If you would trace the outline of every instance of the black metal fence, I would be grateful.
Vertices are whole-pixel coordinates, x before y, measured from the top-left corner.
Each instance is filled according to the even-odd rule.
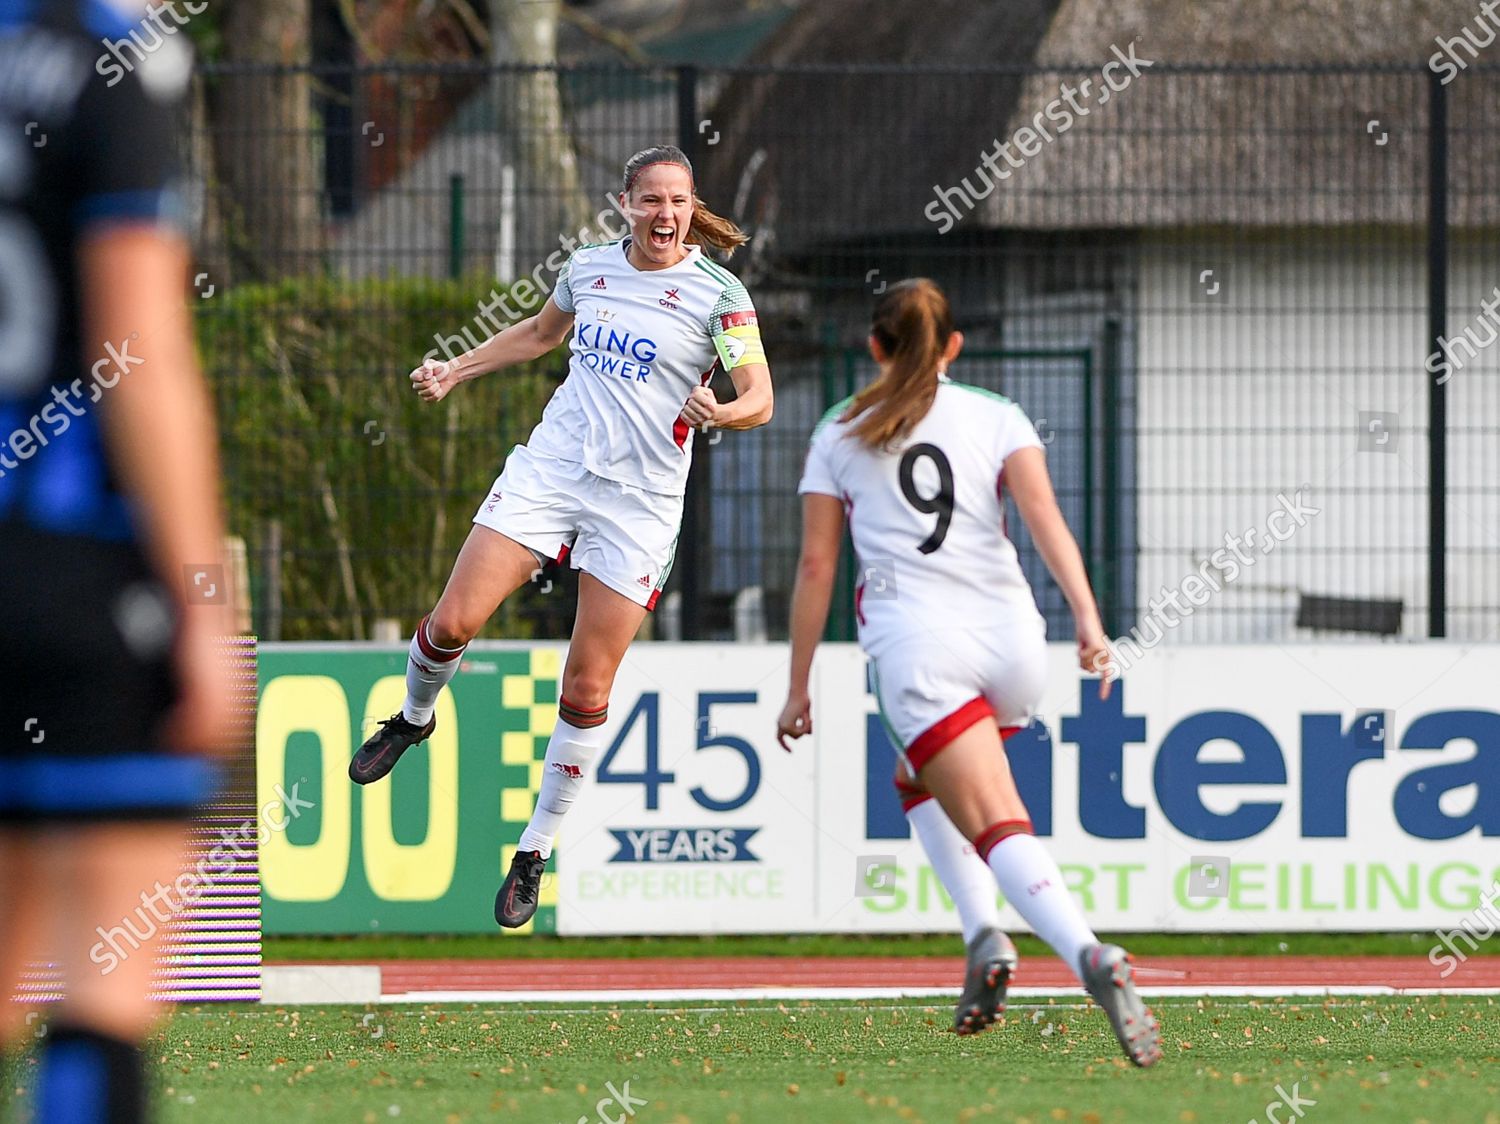
[[[816,418],[873,372],[863,349],[870,304],[890,280],[923,273],[946,287],[969,344],[952,375],[1006,392],[1028,410],[1046,442],[1060,500],[1081,544],[1112,634],[1204,642],[1292,641],[1358,634],[1495,638],[1500,624],[1500,302],[1499,71],[1473,65],[1451,76],[1420,67],[1215,69],[1157,64],[1148,69],[740,68],[349,68],[210,70],[201,75],[189,157],[206,185],[198,281],[204,353],[220,404],[232,527],[248,544],[258,632],[291,638],[366,638],[384,617],[406,630],[435,599],[473,511],[565,368],[565,355],[463,387],[443,406],[419,410],[398,392],[424,353],[458,352],[541,301],[568,246],[619,228],[610,202],[627,155],[671,140],[691,154],[704,199],[754,235],[729,263],[756,299],[777,387],[777,418],[765,429],[699,439],[682,548],[655,634],[690,637],[782,637],[796,554],[801,453]],[[572,605],[566,575],[544,575],[491,622],[494,635],[567,635]],[[1069,635],[1067,612],[1014,516],[1009,522],[1054,638]],[[832,631],[852,635],[847,608]]]

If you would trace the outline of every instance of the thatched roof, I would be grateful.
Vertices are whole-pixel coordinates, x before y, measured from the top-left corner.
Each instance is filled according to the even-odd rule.
[[[1059,98],[1064,80],[1074,88],[1134,40],[1136,57],[1158,62],[1105,104],[1079,97],[1088,114],[1076,115],[962,221],[995,230],[1231,226],[1417,225],[1425,222],[1427,202],[1427,117],[1434,39],[1458,36],[1475,11],[1447,0],[1238,0],[1234,4],[1169,0],[1028,0],[991,4],[837,0],[800,9],[761,57],[780,65],[857,62],[992,67],[991,73],[745,75],[728,84],[713,116],[729,144],[712,152],[705,186],[717,206],[746,198],[747,222],[773,210],[778,240],[797,242],[938,230],[924,214],[938,185],[985,184],[975,172],[983,157]],[[1492,143],[1493,122],[1500,118],[1500,71],[1471,65],[1449,85],[1450,219],[1458,227],[1500,224],[1500,148]],[[1004,68],[1018,64],[1059,68],[1017,77]]]
[[[754,222],[775,211],[778,233],[800,240],[908,230],[924,225],[921,213],[933,184],[956,168],[971,168],[980,139],[990,136],[1019,94],[1021,75],[841,72],[831,67],[940,62],[955,67],[1029,62],[1051,21],[1059,0],[1007,0],[1003,3],[974,3],[970,0],[823,0],[804,5],[752,59],[752,65],[794,68],[780,73],[745,73],[732,78],[708,111],[720,138],[716,146],[700,148],[699,175],[703,195],[714,208],[728,212],[739,198],[742,217]]]
[[[1318,0],[1294,6],[1278,0],[1183,4],[1167,0],[1065,0],[1037,55],[1039,64],[1109,57],[1111,45],[1135,40],[1139,56],[1184,63],[1366,66],[1343,73],[1152,73],[1085,118],[1013,177],[1020,189],[992,195],[981,219],[986,225],[1063,227],[1228,224],[1243,226],[1406,224],[1426,222],[1429,73],[1425,66],[1439,36],[1453,38],[1472,14],[1450,0]],[[1496,146],[1487,139],[1500,108],[1500,73],[1471,70],[1445,89],[1449,99],[1451,220],[1460,226],[1500,222],[1500,198],[1493,189],[1500,166]],[[1028,78],[1007,133],[1058,93],[1057,75]],[[1377,69],[1379,64],[1408,64],[1395,71]]]

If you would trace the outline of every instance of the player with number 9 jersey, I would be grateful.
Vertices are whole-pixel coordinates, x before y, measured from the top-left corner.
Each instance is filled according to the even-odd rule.
[[[981,695],[1002,727],[1027,726],[1041,685],[1045,627],[1004,526],[1003,486],[1005,461],[1019,449],[1043,447],[1021,407],[996,393],[939,376],[931,408],[913,428],[900,454],[865,446],[845,416],[853,400],[848,398],[829,411],[813,436],[799,491],[832,496],[841,501],[858,561],[855,601],[860,643],[879,669],[887,717],[908,747],[937,723]],[[939,663],[970,669],[943,690],[931,680]],[[983,667],[1005,670],[982,683],[976,676]]]
[[[803,478],[803,542],[792,606],[790,692],[777,726],[782,742],[814,732],[809,671],[826,616],[846,521],[858,556],[856,603],[860,643],[870,657],[880,708],[900,758],[894,783],[909,821],[960,915],[969,959],[953,1027],[960,1034],[977,1033],[999,1018],[1018,955],[1000,926],[995,890],[1057,951],[1108,1015],[1126,1055],[1138,1065],[1151,1065],[1161,1056],[1156,1023],[1136,994],[1125,950],[1098,942],[1070,894],[1058,867],[1035,837],[1007,759],[1004,739],[1030,723],[1045,684],[1045,628],[1005,528],[1003,495],[1010,491],[1042,557],[1074,610],[1081,667],[1100,671],[1110,655],[1078,548],[1056,504],[1040,439],[1020,407],[999,395],[948,379],[946,371],[963,347],[945,295],[930,279],[913,279],[891,286],[875,309],[869,342],[880,376],[829,412],[813,435]]]

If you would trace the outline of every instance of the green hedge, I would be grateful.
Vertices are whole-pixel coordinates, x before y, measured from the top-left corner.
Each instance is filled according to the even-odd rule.
[[[490,332],[477,323],[478,306],[495,287],[490,279],[343,281],[322,276],[243,286],[199,302],[197,321],[202,360],[217,406],[229,527],[249,545],[256,629],[265,632],[276,592],[271,588],[273,524],[280,525],[281,638],[289,639],[366,639],[376,617],[397,617],[405,630],[436,601],[472,517],[513,444],[524,441],[566,366],[564,349],[535,362],[462,385],[439,405],[423,404],[411,389],[408,374],[435,345],[434,332],[456,334],[466,326],[476,341]],[[563,605],[537,594],[507,603],[485,634],[521,637],[556,633]]]

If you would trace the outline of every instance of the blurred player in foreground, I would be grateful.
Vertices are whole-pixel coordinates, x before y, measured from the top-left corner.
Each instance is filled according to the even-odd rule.
[[[998,1017],[1018,958],[999,926],[994,885],[1073,970],[1107,1015],[1129,1059],[1144,1067],[1160,1058],[1158,1024],[1136,994],[1126,951],[1098,941],[1066,888],[1058,867],[1036,838],[1008,764],[1002,739],[1028,724],[1043,689],[1046,665],[1045,626],[1004,529],[1002,487],[1010,490],[1042,557],[1074,610],[1081,667],[1090,671],[1109,652],[1078,548],[1056,504],[1040,440],[1021,408],[999,395],[949,380],[944,372],[963,346],[945,295],[931,280],[914,279],[893,285],[875,307],[869,345],[880,376],[827,414],[813,435],[800,490],[804,497],[803,545],[792,605],[792,661],[788,701],[777,725],[780,742],[812,733],[809,669],[825,624],[846,517],[863,574],[855,597],[861,644],[873,663],[880,709],[901,755],[895,784],[920,841],[965,922],[968,966],[954,1025],[960,1034],[981,1031]]]
[[[542,309],[448,363],[426,363],[410,376],[423,401],[438,402],[457,384],[540,357],[571,336],[569,371],[525,445],[515,447],[479,510],[438,605],[419,623],[409,651],[406,702],[357,752],[348,770],[355,783],[368,784],[387,775],[405,750],[432,735],[437,698],[459,667],[464,648],[504,599],[529,581],[543,563],[569,558],[580,576],[577,614],[560,688],[558,720],[549,742],[536,804],[494,905],[498,925],[518,929],[534,916],[542,873],[559,829],[603,745],[609,698],[619,665],[672,570],[696,428],[750,429],[770,421],[774,396],[753,306],[741,282],[703,254],[702,245],[731,250],[748,239],[734,224],[710,211],[696,195],[691,165],[679,149],[663,145],[636,153],[625,165],[620,202],[632,219],[629,236],[605,244],[581,247],[569,257]],[[707,384],[718,368],[730,374],[738,396],[721,404]]]
[[[190,602],[189,572],[217,573],[222,532],[212,414],[194,355],[186,306],[189,248],[179,228],[173,153],[191,57],[170,42],[113,83],[95,69],[101,38],[122,39],[130,32],[125,3],[0,0],[0,560],[0,969],[0,1051],[34,1041],[22,1003],[13,1002],[24,964],[43,960],[62,965],[67,996],[51,1015],[35,1084],[34,1118],[46,1124],[141,1121],[147,1111],[142,1043],[161,1007],[147,999],[160,925],[124,960],[104,968],[90,957],[100,932],[136,915],[146,893],[179,877],[188,814],[215,790],[219,769],[209,752],[234,737],[230,677],[214,646],[227,631],[218,606]]]

